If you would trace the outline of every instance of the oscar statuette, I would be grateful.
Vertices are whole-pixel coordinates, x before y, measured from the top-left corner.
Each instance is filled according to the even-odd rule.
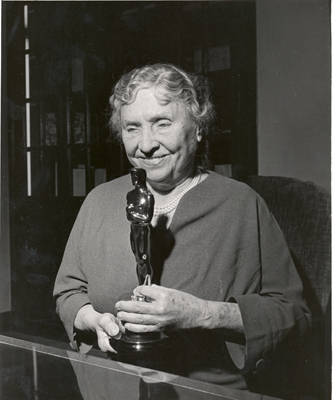
[[[136,271],[139,285],[151,285],[153,282],[153,270],[150,258],[150,224],[153,217],[154,209],[154,197],[147,187],[146,182],[146,170],[138,168],[132,168],[130,172],[134,189],[127,194],[127,205],[126,210],[127,218],[130,223],[130,243],[136,262]],[[118,340],[111,339],[111,346],[121,355],[140,353],[150,353],[170,347],[170,339],[162,332],[158,332],[136,333],[126,330]],[[133,296],[121,297],[122,300],[149,302],[152,301],[144,296]]]

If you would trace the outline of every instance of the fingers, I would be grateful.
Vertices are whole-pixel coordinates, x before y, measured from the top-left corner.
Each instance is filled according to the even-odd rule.
[[[115,339],[119,339],[120,338],[122,333],[126,331],[121,321],[115,316],[111,314],[103,314],[103,317],[100,319],[99,324],[100,328],[101,328],[111,337]]]
[[[149,306],[152,302],[165,297],[170,290],[160,286],[153,284],[152,286],[144,285],[136,287],[133,292],[136,297],[141,295],[147,297],[153,301],[141,301],[143,302],[137,301],[118,301],[115,306],[119,310],[123,310],[129,312],[146,313],[151,311],[151,306]]]
[[[118,301],[115,306],[119,311],[123,311],[133,313],[143,314],[150,313],[152,308],[152,307],[151,303],[146,302],[132,301]]]
[[[157,323],[157,319],[155,315],[149,314],[145,314],[129,313],[124,311],[120,311],[117,315],[119,319],[126,323],[125,328],[127,328],[127,323],[130,323],[142,325],[153,325]]]
[[[125,325],[126,329],[132,332],[137,333],[156,332],[158,332],[163,331],[163,327],[156,325],[142,325],[138,324],[126,323]]]
[[[148,297],[154,300],[157,300],[160,296],[164,294],[167,289],[163,287],[154,284],[150,286],[144,285],[136,287],[133,291],[134,295],[143,295]]]
[[[143,285],[136,288],[132,293],[137,296],[142,295],[153,300],[149,302],[142,301],[120,301],[115,304],[118,311],[117,318],[125,323],[125,328],[133,332],[158,332],[163,330],[167,320],[166,316],[167,312],[168,297],[170,292],[170,289],[155,285],[149,286]]]
[[[98,345],[100,349],[104,352],[110,352],[115,353],[116,351],[111,347],[110,342],[110,337],[104,331],[100,330],[101,331],[97,331],[97,335]]]
[[[115,352],[115,351],[111,346],[109,341],[110,337],[118,340],[121,336],[121,327],[116,317],[111,314],[107,313],[102,315],[98,322],[96,329],[97,338],[98,342],[98,345],[102,351],[106,351]]]

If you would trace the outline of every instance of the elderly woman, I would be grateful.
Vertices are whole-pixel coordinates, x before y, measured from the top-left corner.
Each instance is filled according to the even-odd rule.
[[[310,327],[310,313],[302,298],[302,285],[281,232],[263,200],[246,185],[204,169],[201,146],[214,114],[210,98],[209,86],[205,79],[168,64],[156,64],[137,69],[124,75],[116,85],[110,100],[112,111],[110,125],[124,146],[131,165],[146,170],[148,187],[155,199],[154,214],[151,223],[152,249],[151,260],[154,270],[153,286],[137,286],[133,255],[129,242],[129,224],[125,216],[125,195],[133,188],[128,175],[99,186],[88,195],[80,211],[70,236],[56,281],[54,293],[57,298],[57,308],[73,346],[82,352],[89,350],[95,337],[102,351],[113,352],[109,338],[120,338],[123,328],[133,332],[155,332],[168,330],[180,332],[184,341],[175,363],[183,369],[183,375],[240,389],[249,389],[250,378],[260,365],[273,359],[291,337],[298,340]],[[153,302],[118,301],[121,294],[134,290],[134,294],[148,296]]]

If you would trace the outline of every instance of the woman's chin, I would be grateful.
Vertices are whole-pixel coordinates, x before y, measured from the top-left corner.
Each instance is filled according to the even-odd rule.
[[[157,171],[147,171],[147,181],[152,188],[158,190],[167,191],[172,189],[172,179],[169,174],[165,174],[157,173]]]
[[[149,165],[142,163],[141,162],[139,168],[141,168],[145,169],[147,175],[147,179],[149,183],[154,184],[165,183],[171,180],[173,175],[171,171],[164,165]]]
[[[162,174],[159,174],[153,171],[151,174],[150,171],[146,171],[147,173],[147,180],[152,186],[159,185],[165,183],[166,183],[171,179],[167,176],[169,175]]]

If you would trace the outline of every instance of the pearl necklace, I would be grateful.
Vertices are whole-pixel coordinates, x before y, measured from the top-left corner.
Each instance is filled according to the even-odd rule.
[[[173,200],[168,204],[164,206],[154,206],[154,217],[167,214],[173,211],[177,206],[183,196],[191,189],[199,183],[201,176],[201,171],[199,171],[191,181],[187,187]]]

